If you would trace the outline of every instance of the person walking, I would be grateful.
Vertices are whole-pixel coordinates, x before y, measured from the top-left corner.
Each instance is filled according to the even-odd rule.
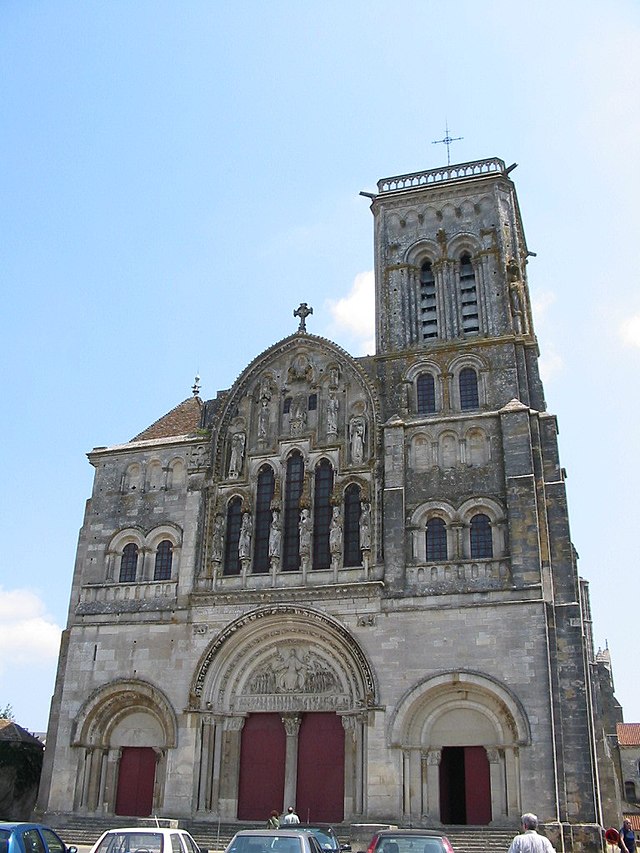
[[[620,839],[619,846],[623,853],[635,853],[636,847],[636,838],[629,819],[625,818],[623,821],[623,825],[619,832]]]
[[[297,824],[301,823],[299,817],[291,805],[288,809],[287,813],[284,817],[283,823],[286,825]]]
[[[532,813],[524,813],[521,818],[523,833],[516,836],[510,845],[508,853],[557,853],[548,838],[537,833],[538,819],[536,815]]]
[[[277,810],[273,810],[270,815],[267,821],[266,826],[267,829],[277,829],[280,827],[279,814]]]

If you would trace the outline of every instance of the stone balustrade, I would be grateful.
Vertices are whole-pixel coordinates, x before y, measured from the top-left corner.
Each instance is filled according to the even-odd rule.
[[[475,178],[484,174],[507,173],[504,161],[498,158],[489,158],[489,159],[474,161],[387,178],[378,181],[378,190],[379,194],[409,190],[443,182],[468,178]]]

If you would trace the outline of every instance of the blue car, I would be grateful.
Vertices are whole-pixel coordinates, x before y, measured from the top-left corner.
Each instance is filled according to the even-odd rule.
[[[62,840],[52,829],[39,824],[24,822],[0,822],[0,853],[78,853],[77,847],[66,845]]]

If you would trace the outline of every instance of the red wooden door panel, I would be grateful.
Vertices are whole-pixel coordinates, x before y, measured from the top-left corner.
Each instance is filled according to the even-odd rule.
[[[340,717],[333,713],[304,713],[299,732],[296,804],[284,804],[295,805],[301,821],[320,822],[341,822],[344,817],[344,730]]]
[[[146,817],[151,815],[153,806],[153,791],[155,779],[156,757],[154,750],[149,747],[123,747],[119,767],[115,814],[120,815]]]
[[[466,820],[467,825],[486,825],[490,823],[492,818],[491,805],[491,790],[489,762],[485,748],[480,746],[464,747],[465,788]]]
[[[238,820],[262,820],[266,821],[272,810],[282,811],[283,807],[286,737],[281,715],[269,713],[250,714],[246,720],[242,731],[238,799]]]

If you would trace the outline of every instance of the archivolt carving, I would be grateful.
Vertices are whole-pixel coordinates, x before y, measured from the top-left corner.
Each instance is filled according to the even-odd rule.
[[[342,626],[322,613],[293,605],[275,605],[248,614],[230,625],[215,639],[201,660],[192,683],[190,703],[193,708],[201,707],[203,700],[220,713],[271,710],[277,711],[354,709],[367,707],[374,701],[376,690],[372,671],[360,647]]]

